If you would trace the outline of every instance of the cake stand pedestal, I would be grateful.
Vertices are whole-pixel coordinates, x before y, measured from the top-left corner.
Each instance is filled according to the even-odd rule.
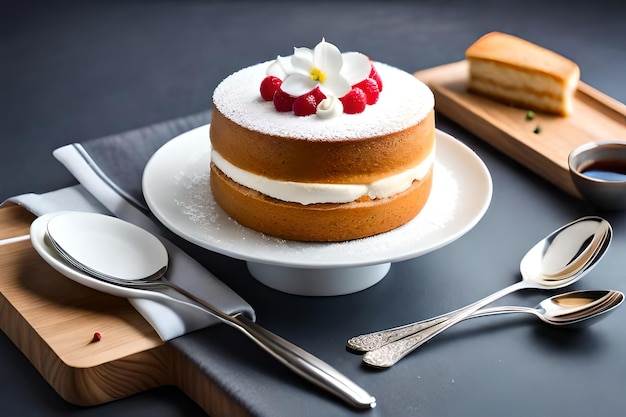
[[[333,296],[351,294],[369,288],[383,279],[390,270],[391,263],[385,263],[376,265],[332,268],[301,268],[272,265],[247,261],[247,267],[252,276],[260,282],[269,287],[289,294],[309,296]]]

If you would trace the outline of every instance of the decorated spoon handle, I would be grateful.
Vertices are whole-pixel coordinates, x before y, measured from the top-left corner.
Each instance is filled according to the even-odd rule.
[[[523,282],[519,282],[490,295],[451,314],[441,322],[418,332],[412,335],[384,345],[365,354],[363,358],[363,362],[368,365],[379,368],[386,368],[392,366],[408,354],[440,333],[452,326],[468,318],[479,309],[500,298],[508,294],[524,287]]]
[[[364,334],[350,338],[347,342],[348,348],[360,352],[366,352],[374,350],[392,342],[402,339],[406,337],[423,331],[429,328],[444,322],[466,309],[472,307],[475,303],[469,305],[447,313],[434,317],[400,326],[370,333]],[[515,291],[508,288],[502,291]]]
[[[459,310],[433,318],[385,330],[375,332],[354,337],[348,340],[347,344],[349,348],[361,352],[366,352],[374,350],[392,342],[397,341],[406,337],[421,333],[434,326],[444,322],[457,313]],[[499,306],[501,307],[484,308],[479,310],[464,318],[464,320],[492,315],[497,315],[513,313],[528,313],[536,315],[537,311],[534,308],[513,306]]]
[[[350,349],[361,352],[367,352],[381,347],[387,344],[404,338],[419,332],[448,320],[450,314],[447,314],[405,325],[384,330],[361,335],[352,338],[347,341],[347,345]]]

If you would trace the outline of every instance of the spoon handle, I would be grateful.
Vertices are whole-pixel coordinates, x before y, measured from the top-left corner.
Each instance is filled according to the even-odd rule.
[[[374,350],[388,344],[425,330],[446,321],[450,318],[482,301],[479,301],[453,311],[427,319],[375,332],[360,335],[350,338],[347,342],[347,347],[358,352],[366,352]],[[521,281],[500,291],[504,294],[497,297],[499,298],[509,293],[517,290],[523,288]]]
[[[374,350],[392,342],[402,339],[406,337],[423,331],[428,328],[446,321],[453,312],[432,318],[392,328],[361,335],[350,338],[347,342],[348,348],[360,352],[366,352]]]
[[[205,307],[207,311],[225,323],[242,332],[277,360],[302,377],[333,394],[355,407],[363,409],[375,408],[376,403],[375,398],[347,377],[325,362],[308,352],[266,329],[241,314],[229,315],[200,298],[180,287],[168,281],[161,281],[165,284]]]
[[[297,374],[324,389],[334,394],[355,407],[368,409],[376,406],[375,398],[337,370],[325,362],[299,347],[251,321],[243,315],[239,315],[233,318],[243,331],[262,348],[276,359],[288,367]]]
[[[384,330],[356,336],[347,341],[347,346],[352,349],[359,352],[366,352],[375,350],[383,346],[415,334],[421,333],[434,326],[444,322],[462,310],[462,308],[452,312],[424,320]],[[520,312],[529,312],[532,314],[537,313],[534,309],[526,307],[506,306],[499,306],[501,307],[484,308],[476,311],[464,318],[464,320],[486,316]],[[526,310],[533,310],[532,312]]]
[[[440,333],[452,326],[466,319],[481,308],[494,301],[508,294],[525,287],[523,282],[518,282],[456,311],[448,317],[444,317],[442,321],[424,329],[415,334],[384,345],[368,352],[363,357],[363,362],[368,365],[379,368],[387,368],[392,366],[408,354]]]

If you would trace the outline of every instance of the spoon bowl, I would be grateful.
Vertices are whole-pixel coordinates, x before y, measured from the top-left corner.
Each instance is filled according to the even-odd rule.
[[[583,324],[588,325],[595,323],[599,319],[619,306],[624,301],[624,293],[614,290],[580,290],[553,296],[545,299],[533,308],[517,306],[502,306],[479,310],[468,317],[473,318],[494,315],[514,313],[530,313],[549,325],[560,327],[579,327]]]
[[[612,237],[612,229],[607,221],[598,217],[583,217],[562,227],[551,234],[531,248],[522,259],[520,263],[520,272],[524,281],[538,289],[557,289],[571,284],[582,278],[596,263],[604,254]]]
[[[46,226],[46,235],[53,248],[69,263],[76,268],[92,276],[105,281],[118,279],[126,281],[157,280],[164,276],[168,268],[168,252],[159,239],[139,227],[112,217],[92,213],[68,212],[51,217]]]
[[[551,290],[564,287],[575,283],[590,271],[604,255],[612,239],[612,229],[610,223],[599,216],[587,216],[567,224],[556,230],[533,246],[521,260],[520,269],[522,280],[467,306],[433,318],[381,331],[356,336],[346,342],[351,350],[365,352],[380,348],[418,332],[428,329],[428,335],[422,333],[423,339],[415,340],[416,344],[410,350],[402,349],[402,355],[392,351],[393,345],[388,348],[394,359],[385,362],[386,366],[391,366],[411,351],[454,324],[461,321],[488,304],[513,292],[524,289],[536,289]],[[373,365],[383,367],[382,363]]]

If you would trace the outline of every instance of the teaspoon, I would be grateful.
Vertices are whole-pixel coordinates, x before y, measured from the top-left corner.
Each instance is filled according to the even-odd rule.
[[[464,318],[464,320],[491,315],[495,315],[515,313],[524,313],[533,315],[549,325],[561,327],[579,326],[592,323],[604,314],[613,310],[623,302],[625,296],[621,291],[584,290],[556,295],[540,302],[535,308],[518,306],[501,306],[479,310]],[[403,356],[414,349],[414,345],[421,340],[430,328],[417,332],[403,339],[398,340],[366,353],[363,358],[363,362],[374,367],[384,368],[393,365],[389,358],[390,352],[394,352],[392,361],[398,356]]]
[[[168,265],[168,257],[166,249],[154,235],[134,225],[114,217],[94,213],[64,212],[51,218],[47,225],[47,238],[59,255],[71,265],[96,279],[115,285],[136,289],[146,290],[173,289],[203,306],[210,314],[246,335],[276,359],[302,377],[358,408],[372,408],[376,406],[375,398],[331,366],[315,356],[262,327],[240,314],[229,315],[181,287],[165,279],[164,275]]]
[[[595,216],[588,216],[576,220],[558,229],[532,247],[522,259],[520,266],[522,280],[465,307],[434,318],[352,338],[347,343],[348,347],[357,351],[371,351],[428,328],[428,333],[408,351],[404,351],[402,356],[393,355],[393,364],[388,361],[383,364],[369,364],[378,367],[391,366],[411,351],[446,329],[459,322],[484,306],[508,294],[523,289],[557,289],[572,284],[589,272],[602,257],[609,245],[612,237],[612,228],[606,220]],[[393,346],[387,349],[393,351]]]
[[[494,315],[514,313],[525,313],[533,315],[549,325],[560,327],[567,326],[589,325],[602,315],[611,311],[620,305],[624,299],[624,294],[616,290],[580,290],[556,295],[543,300],[536,307],[510,306],[503,306],[481,309],[471,315],[466,319]]]

